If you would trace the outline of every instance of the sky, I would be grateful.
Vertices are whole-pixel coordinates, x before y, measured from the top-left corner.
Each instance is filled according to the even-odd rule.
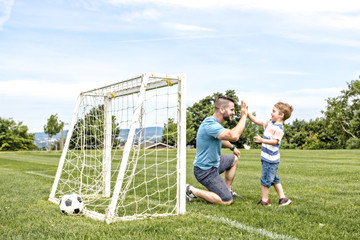
[[[325,110],[327,98],[339,96],[351,80],[359,79],[360,71],[360,1],[352,0],[310,0],[294,1],[276,0],[101,0],[0,0],[0,117],[14,120],[28,126],[30,132],[41,132],[51,114],[58,114],[59,119],[66,123],[71,121],[78,93],[140,75],[145,72],[174,74],[183,73],[187,74],[187,106],[191,106],[196,102],[216,92],[224,93],[228,90],[235,90],[239,98],[247,103],[251,112],[255,112],[259,118],[268,119],[273,106],[278,101],[287,102],[295,108],[290,122],[296,119],[308,121],[322,116],[321,110]]]

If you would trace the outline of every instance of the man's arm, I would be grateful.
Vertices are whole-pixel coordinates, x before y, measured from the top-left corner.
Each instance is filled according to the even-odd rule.
[[[229,142],[230,141],[224,140],[222,142],[222,146],[226,147],[233,151],[234,155],[239,158],[240,156],[240,152],[236,147],[236,146]]]
[[[222,146],[230,149],[233,147],[233,144],[226,140],[223,140],[222,142]]]
[[[238,140],[242,133],[245,127],[245,125],[248,113],[248,108],[245,102],[242,101],[241,103],[241,107],[240,114],[241,112],[241,117],[237,125],[232,129],[231,130],[227,129],[226,129],[220,133],[217,137],[218,139],[222,140],[226,140],[234,142]]]

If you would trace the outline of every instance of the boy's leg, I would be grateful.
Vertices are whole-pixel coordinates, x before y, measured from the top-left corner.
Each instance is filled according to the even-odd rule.
[[[261,180],[262,200],[264,202],[268,202],[269,189],[274,182],[275,181],[277,181],[277,173],[278,163],[270,163],[262,160],[261,163],[262,161],[261,179],[259,180]]]
[[[286,198],[285,197],[281,183],[275,183],[273,184],[276,191],[280,199],[282,198]]]
[[[274,183],[274,186],[277,193],[279,197],[279,205],[282,206],[288,205],[292,203],[292,201],[286,197],[283,191],[282,185],[279,183]]]
[[[269,191],[269,187],[262,185],[261,184],[262,196],[262,200],[263,202],[267,202],[268,200]]]

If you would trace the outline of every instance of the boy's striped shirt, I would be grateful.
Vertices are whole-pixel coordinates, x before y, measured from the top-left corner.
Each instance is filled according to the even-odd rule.
[[[270,121],[266,121],[264,124],[264,132],[263,139],[277,139],[280,141],[275,145],[271,145],[263,143],[262,142],[261,156],[261,160],[272,163],[276,163],[280,162],[280,156],[279,149],[282,137],[283,137],[285,132],[284,130],[284,126],[281,124],[275,124],[274,122]]]

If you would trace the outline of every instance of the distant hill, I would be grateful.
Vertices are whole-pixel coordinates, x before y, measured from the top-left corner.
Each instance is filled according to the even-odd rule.
[[[33,135],[35,135],[35,139],[34,143],[40,148],[45,147],[47,150],[48,146],[48,135],[43,132],[38,132]],[[61,132],[56,135],[52,137],[52,142],[53,142],[57,141],[61,139]],[[66,138],[68,131],[69,130],[64,130],[64,138]]]
[[[161,141],[164,128],[162,127],[148,127],[143,129],[142,136],[142,141],[156,142]],[[40,148],[45,147],[47,150],[48,144],[48,135],[43,132],[37,132],[39,133],[35,133],[35,139],[34,143]],[[118,138],[121,142],[125,142],[127,138],[129,133],[129,129],[121,129],[120,134]],[[56,134],[58,135],[53,136],[52,141],[53,142],[57,141],[61,139],[61,133]],[[69,130],[64,130],[64,138],[66,139],[67,134]],[[133,139],[136,143],[139,139],[139,135],[138,135]],[[136,129],[136,132],[139,132],[139,129]]]
[[[161,141],[164,128],[162,127],[146,127],[148,128],[144,128],[142,134],[142,141],[146,140],[147,141],[152,142],[156,142]],[[118,138],[121,142],[125,142],[128,136],[129,132],[130,129],[121,129],[119,138]],[[137,134],[134,139],[134,141],[138,141],[139,139],[139,134]],[[138,133],[140,129],[136,129],[134,133]]]

